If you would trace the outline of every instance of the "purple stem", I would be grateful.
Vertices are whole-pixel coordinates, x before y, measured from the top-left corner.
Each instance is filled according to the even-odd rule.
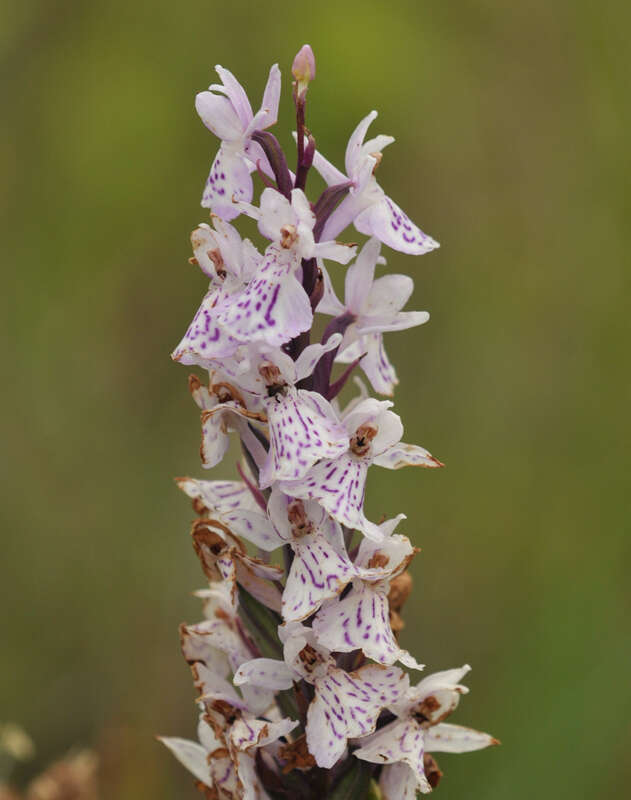
[[[330,389],[330,378],[333,364],[339,348],[335,349],[325,353],[318,363],[313,374],[313,390],[327,397]],[[343,334],[349,326],[355,320],[355,316],[351,312],[345,311],[343,314],[331,320],[326,328],[322,337],[322,343],[326,343],[331,335],[338,332]]]

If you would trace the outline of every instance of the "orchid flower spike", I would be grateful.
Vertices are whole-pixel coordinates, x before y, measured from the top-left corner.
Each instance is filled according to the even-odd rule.
[[[424,254],[438,245],[413,224],[377,183],[374,172],[391,137],[365,138],[375,111],[363,120],[348,141],[344,176],[316,150],[315,136],[305,127],[307,89],[317,70],[311,47],[304,45],[292,64],[297,146],[295,176],[279,141],[265,130],[277,121],[281,75],[276,64],[270,71],[260,110],[254,114],[244,89],[227,69],[216,67],[222,82],[197,95],[196,107],[205,125],[222,140],[204,191],[202,205],[211,209],[210,222],[198,224],[191,236],[192,259],[209,283],[195,315],[171,358],[204,373],[189,375],[189,388],[201,422],[201,467],[211,469],[236,453],[238,474],[220,480],[176,479],[196,513],[189,533],[207,584],[194,593],[202,602],[201,620],[180,626],[180,649],[191,670],[199,716],[196,740],[168,737],[160,739],[192,776],[203,795],[214,800],[270,800],[275,797],[363,799],[367,794],[387,800],[408,800],[435,787],[442,773],[431,753],[474,751],[498,743],[490,735],[445,722],[467,689],[460,683],[469,667],[432,674],[412,687],[405,669],[421,671],[425,667],[398,641],[413,582],[408,568],[419,547],[397,528],[406,515],[392,511],[376,524],[364,512],[370,468],[439,467],[443,464],[422,447],[403,442],[403,425],[390,400],[376,399],[354,371],[360,366],[375,393],[392,396],[399,379],[384,347],[384,335],[404,332],[428,321],[427,311],[403,311],[414,285],[407,275],[375,273],[385,265],[382,244],[409,254]],[[264,242],[259,250],[230,223],[241,214],[253,219]],[[347,266],[343,302],[335,295],[327,261]],[[310,167],[315,165],[329,185],[317,199],[306,194]],[[370,238],[360,247],[336,239],[350,223]],[[341,403],[342,391],[352,377],[360,394]],[[322,333],[314,328],[314,312],[331,316]],[[263,185],[256,199],[252,172],[256,171]]]

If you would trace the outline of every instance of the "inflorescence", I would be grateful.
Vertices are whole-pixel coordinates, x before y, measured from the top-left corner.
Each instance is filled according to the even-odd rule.
[[[212,468],[226,455],[233,433],[239,438],[243,454],[237,481],[178,480],[179,487],[191,498],[197,515],[191,535],[209,586],[197,593],[204,603],[204,621],[181,627],[181,649],[193,672],[199,710],[198,742],[175,738],[161,739],[193,774],[206,797],[222,799],[381,797],[385,800],[408,800],[436,786],[442,774],[431,753],[474,751],[496,743],[490,735],[444,722],[467,689],[460,683],[469,666],[432,674],[414,685],[399,663],[413,671],[424,669],[398,642],[402,608],[412,588],[408,566],[417,551],[406,536],[395,532],[404,515],[376,523],[363,514],[368,467],[443,466],[425,448],[402,442],[403,426],[390,401],[372,398],[358,377],[359,394],[342,408],[337,397],[359,366],[376,394],[391,396],[398,380],[384,347],[383,334],[420,325],[430,317],[426,312],[402,312],[414,285],[405,275],[375,276],[383,245],[407,254],[422,255],[438,247],[386,194],[374,176],[390,136],[365,137],[376,112],[364,117],[348,140],[344,173],[324,158],[305,124],[306,93],[316,71],[312,49],[305,44],[293,62],[297,160],[294,173],[270,128],[277,120],[281,81],[278,65],[271,67],[260,110],[254,113],[244,89],[226,68],[215,68],[222,82],[197,95],[196,108],[205,126],[222,141],[203,191],[202,206],[210,210],[210,224],[200,224],[191,235],[195,263],[210,280],[209,288],[173,359],[209,371],[207,384],[191,375],[188,386],[201,411],[203,467]],[[268,243],[262,254],[230,224],[243,213],[255,220]],[[348,264],[343,301],[337,297],[324,263]],[[328,186],[313,203],[304,188],[312,166]],[[361,248],[336,240],[351,223],[367,239]],[[330,317],[320,341],[311,343],[315,313]],[[258,205],[253,204],[255,173],[263,185]],[[272,562],[273,552],[282,553],[282,567]]]

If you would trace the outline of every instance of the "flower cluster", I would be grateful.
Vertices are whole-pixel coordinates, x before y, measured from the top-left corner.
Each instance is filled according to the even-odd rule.
[[[469,667],[433,674],[414,685],[409,672],[424,669],[398,642],[402,607],[412,587],[408,567],[417,550],[397,528],[404,515],[376,523],[364,513],[365,485],[371,464],[393,470],[409,465],[433,468],[443,466],[423,447],[402,442],[403,426],[390,400],[372,398],[358,376],[359,395],[342,407],[338,396],[358,366],[376,394],[391,396],[398,379],[384,347],[384,334],[426,323],[428,313],[403,311],[414,285],[407,275],[376,275],[384,246],[419,256],[437,247],[385,193],[374,175],[391,136],[365,137],[377,113],[366,115],[349,138],[343,173],[322,156],[305,124],[306,91],[316,72],[312,49],[306,44],[293,61],[297,164],[293,173],[276,138],[267,129],[277,121],[281,78],[277,65],[271,67],[260,110],[254,113],[244,89],[227,69],[216,67],[222,82],[197,95],[196,108],[204,124],[222,141],[203,190],[202,205],[210,210],[210,224],[201,224],[192,234],[193,259],[209,280],[209,289],[172,358],[208,371],[207,383],[192,375],[188,385],[201,414],[203,467],[210,468],[222,461],[233,437],[240,441],[243,455],[237,481],[178,480],[197,512],[191,535],[209,585],[198,593],[204,604],[204,621],[181,627],[181,647],[193,673],[199,711],[198,742],[166,737],[163,741],[192,773],[207,798],[260,800],[269,797],[364,796],[369,786],[386,800],[402,800],[435,787],[441,774],[430,753],[471,751],[496,743],[489,735],[444,722],[467,689],[459,683]],[[262,253],[231,224],[242,214],[253,219],[267,244]],[[304,186],[313,166],[328,186],[314,203],[307,198]],[[344,299],[338,299],[327,271],[329,262],[346,266]],[[350,224],[367,237],[362,247],[336,240]],[[312,342],[315,314],[328,318],[320,341]],[[254,173],[263,185],[258,204],[254,204]],[[271,562],[274,552],[282,553],[281,566]]]

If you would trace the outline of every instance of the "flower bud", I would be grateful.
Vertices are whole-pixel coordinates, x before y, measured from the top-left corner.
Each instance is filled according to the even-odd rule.
[[[315,78],[316,72],[315,58],[311,46],[306,43],[298,52],[295,57],[292,66],[292,73],[298,84],[299,91],[307,87],[308,83]]]

